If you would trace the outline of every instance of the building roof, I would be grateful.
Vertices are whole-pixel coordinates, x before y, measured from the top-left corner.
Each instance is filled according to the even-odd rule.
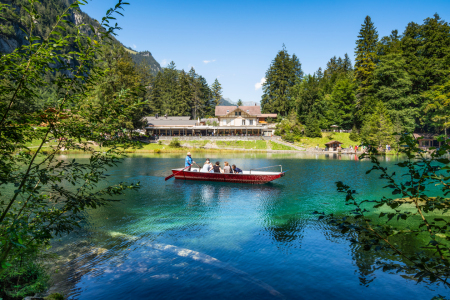
[[[259,106],[216,106],[215,109],[215,116],[224,116],[232,112],[238,108],[243,111],[246,112],[251,115],[256,116],[260,116],[261,114],[261,107]]]
[[[414,138],[419,139],[419,138],[428,139],[434,139],[438,136],[437,134],[427,133],[415,133],[413,134]]]
[[[154,117],[144,117],[144,121],[148,122],[147,123],[147,127],[156,126],[195,126],[197,122],[197,120],[190,120],[190,116],[168,116],[167,118],[163,117],[156,118]]]
[[[277,116],[277,114],[261,114],[260,117],[267,117],[276,118]]]
[[[336,144],[336,143],[340,144],[344,144],[338,141],[334,140],[332,141],[331,141],[327,143],[325,143],[325,145]]]
[[[217,122],[219,121],[218,118],[203,118],[199,120],[202,122],[206,122],[208,121],[213,122]]]

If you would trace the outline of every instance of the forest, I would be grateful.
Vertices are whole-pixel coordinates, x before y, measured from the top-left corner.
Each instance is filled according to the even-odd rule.
[[[266,73],[266,81],[263,87],[262,110],[267,113],[277,113],[282,116],[289,116],[290,126],[280,128],[281,134],[292,140],[302,133],[310,137],[321,136],[321,129],[330,129],[330,125],[336,125],[345,130],[352,130],[355,141],[361,139],[366,143],[379,145],[395,142],[392,134],[398,132],[446,134],[449,124],[450,76],[450,26],[436,14],[432,17],[426,18],[421,25],[410,21],[401,35],[397,30],[392,30],[391,34],[380,38],[375,25],[369,16],[365,18],[355,42],[355,61],[353,65],[347,53],[342,57],[333,56],[327,63],[325,70],[319,69],[312,74],[303,74],[299,59],[295,54],[291,56],[284,46],[277,54]]]
[[[183,70],[177,70],[174,61],[165,68],[161,68],[149,51],[136,52],[122,45],[112,34],[105,46],[107,50],[98,55],[97,59],[106,71],[101,84],[98,85],[95,101],[105,103],[112,101],[116,94],[122,90],[132,91],[128,98],[129,104],[139,102],[139,108],[132,111],[132,122],[124,122],[124,127],[130,129],[143,127],[140,121],[143,116],[158,114],[162,115],[187,116],[194,118],[214,116],[214,107],[220,103],[222,98],[222,88],[217,79],[210,87],[205,78],[195,72],[193,67],[187,73]],[[8,4],[0,14],[0,36],[7,44],[11,44],[11,51],[28,43],[21,31],[25,29],[29,18],[26,8],[28,1],[24,0],[1,0],[0,3]],[[52,30],[57,18],[73,1],[65,0],[44,0],[33,4],[35,11],[40,17],[33,30],[34,34],[42,38],[46,38]],[[33,103],[23,108],[29,113],[57,106],[59,87],[54,83],[62,71],[53,69],[42,73],[47,85],[34,88],[37,98]],[[74,27],[69,25],[83,22],[90,26],[79,27],[86,34],[92,38],[92,28],[98,28],[99,23],[81,11],[69,10],[63,24],[59,25],[64,27],[66,35],[76,34]],[[72,43],[68,43],[60,52],[68,53],[79,48]],[[75,58],[71,65],[77,65]],[[55,60],[55,66],[62,65]]]

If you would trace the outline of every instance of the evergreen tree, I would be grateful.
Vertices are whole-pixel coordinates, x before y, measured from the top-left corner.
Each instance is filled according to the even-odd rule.
[[[222,98],[222,88],[217,78],[216,78],[214,82],[211,87],[212,98],[213,100],[214,106],[219,106]]]
[[[237,106],[242,106],[243,104],[242,100],[240,98],[237,103]]]
[[[333,91],[329,100],[330,103],[329,110],[331,114],[329,116],[331,123],[337,124],[342,128],[346,130],[350,129],[355,123],[354,115],[356,102],[355,91],[355,85],[349,79],[345,78],[336,82]]]
[[[101,59],[107,71],[100,82],[98,83],[94,94],[96,103],[103,109],[108,109],[108,104],[117,100],[117,95],[123,91],[127,91],[127,96],[124,100],[123,106],[128,106],[139,101],[144,98],[145,89],[141,82],[142,81],[129,53],[124,50],[122,46],[108,46]],[[123,121],[122,126],[129,129],[141,128],[141,120],[144,114],[144,105],[139,105],[130,111],[132,118]]]
[[[306,122],[306,118],[314,112],[318,117],[322,111],[321,104],[322,96],[320,88],[319,81],[314,75],[306,75],[302,82],[296,84],[292,89],[292,96],[295,102],[295,106],[298,114],[300,123],[305,124]]]
[[[380,62],[377,68],[374,72],[373,85],[374,93],[376,99],[382,101],[389,113],[391,120],[400,120],[402,127],[409,132],[413,132],[415,128],[415,118],[419,117],[419,112],[414,103],[414,97],[411,97],[411,88],[412,82],[409,75],[406,70],[406,63],[401,54],[393,53],[381,57]]]
[[[316,76],[319,81],[322,80],[324,75],[323,74],[322,69],[320,66],[319,68],[315,73]]]
[[[412,76],[413,88],[413,92],[419,94],[428,91],[431,86],[442,84],[449,71],[450,65],[450,25],[439,17],[436,13],[433,18],[429,18],[425,19],[424,24],[420,25],[413,23],[408,24],[402,39],[402,48],[406,63],[408,73]]]
[[[179,100],[178,100],[180,89],[179,91],[178,76],[178,72],[176,69],[175,63],[172,60],[169,65],[164,69],[163,74],[163,80],[162,85],[163,83],[162,106],[162,113],[169,115],[177,115],[177,107]]]
[[[319,137],[320,138],[322,137],[322,133],[320,127],[319,128],[319,123],[317,119],[313,114],[309,114],[306,118],[305,129],[305,136],[313,138]]]
[[[429,91],[423,94],[425,100],[424,106],[424,110],[427,114],[425,116],[429,121],[434,128],[435,128],[435,132],[439,133],[442,129],[447,137],[447,129],[450,125],[450,77],[447,77],[445,82],[441,85],[436,85],[432,87]]]
[[[196,104],[193,95],[197,92],[194,86],[191,85],[191,80],[190,75],[186,74],[184,70],[179,73],[178,78],[179,78],[177,84],[179,87],[179,93],[176,99],[176,104],[174,107],[174,113],[171,115],[182,116],[190,116],[192,112],[192,107],[195,107]],[[194,118],[196,117],[196,114],[193,114]]]
[[[390,144],[394,141],[393,136],[393,125],[390,118],[389,114],[386,108],[382,102],[378,102],[373,114],[365,120],[364,124],[361,130],[361,140],[365,143],[376,147],[380,146],[384,148],[386,144]]]
[[[353,70],[353,68],[351,60],[348,55],[349,54],[345,53],[343,62],[343,66],[342,68],[345,73],[347,73]]]
[[[372,85],[373,73],[376,67],[377,59],[377,53],[378,33],[370,17],[367,15],[361,27],[356,44],[355,52],[356,56],[355,61],[355,78],[358,82],[357,97],[358,101],[357,106],[357,113],[360,121],[373,110],[373,103],[369,97],[368,92]]]
[[[263,112],[267,112],[278,113],[279,115],[286,116],[294,105],[293,106],[290,90],[303,75],[300,62],[294,54],[291,58],[283,44],[283,49],[279,51],[266,72],[266,80],[263,86],[263,94],[261,102],[261,107]]]
[[[401,36],[399,36],[398,31],[399,30],[393,30],[389,36],[386,36],[381,39],[378,46],[378,54],[376,54],[380,57],[388,54],[395,53],[400,53],[402,52],[401,47]]]

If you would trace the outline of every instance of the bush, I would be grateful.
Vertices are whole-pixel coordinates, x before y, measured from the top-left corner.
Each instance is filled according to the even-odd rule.
[[[59,293],[54,293],[50,294],[47,298],[46,296],[46,300],[63,300],[65,299],[64,295],[63,295]]]
[[[285,134],[282,138],[284,138],[282,139],[289,142],[293,142],[295,141],[295,137],[294,134],[290,133]]]
[[[174,139],[170,142],[169,146],[173,148],[180,148],[182,147],[180,141],[178,139]]]
[[[0,299],[21,298],[45,291],[48,287],[49,276],[46,273],[44,268],[33,260],[31,261],[22,262],[22,266],[18,263],[2,272],[0,276],[0,282],[2,283],[0,286]]]
[[[162,141],[160,139],[158,142],[158,145],[162,145]]]

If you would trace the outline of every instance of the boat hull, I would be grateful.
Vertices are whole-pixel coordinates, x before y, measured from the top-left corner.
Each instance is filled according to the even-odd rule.
[[[210,181],[225,182],[237,183],[256,184],[263,184],[277,179],[284,176],[285,174],[284,172],[268,174],[233,174],[215,173],[211,173],[190,171],[186,171],[180,172],[180,169],[174,169],[171,171],[175,174],[175,179],[182,180]]]

